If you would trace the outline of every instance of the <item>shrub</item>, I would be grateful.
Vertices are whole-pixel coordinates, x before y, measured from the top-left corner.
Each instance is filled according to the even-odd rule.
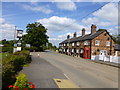
[[[8,57],[4,58],[4,60],[2,60],[2,69],[3,83],[3,87],[5,87],[5,88],[9,85],[14,83],[15,79],[15,76],[18,72],[19,71],[21,70],[24,64],[27,64],[30,58],[29,57],[30,52],[28,51],[23,51],[19,52],[13,53],[15,54]]]
[[[26,57],[21,55],[15,56],[17,55],[13,55],[13,58],[12,56],[11,60],[14,67],[14,70],[16,73],[22,69],[22,65],[26,63],[25,62]]]
[[[16,86],[21,89],[26,88],[28,87],[27,82],[28,84],[28,80],[25,74],[21,73],[17,78],[16,83],[15,81],[14,88]]]
[[[13,51],[13,47],[2,47],[2,52],[7,52],[12,53]]]

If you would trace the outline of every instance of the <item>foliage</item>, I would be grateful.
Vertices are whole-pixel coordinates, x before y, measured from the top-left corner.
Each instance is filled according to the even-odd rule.
[[[3,87],[7,87],[9,85],[14,83],[15,79],[15,75],[21,70],[25,63],[26,64],[30,62],[30,57],[29,56],[30,52],[28,51],[20,51],[22,52],[17,52],[12,55],[10,55],[2,60],[2,71],[3,83]]]
[[[13,51],[13,47],[4,47],[6,46],[2,47],[2,52],[7,52],[12,53]]]
[[[27,82],[28,84],[28,80],[25,74],[21,73],[17,78],[16,83],[15,81],[14,87],[17,86],[21,89],[28,87]]]
[[[50,49],[54,50],[54,51],[58,49],[57,47],[52,45],[52,43],[48,43],[48,49]]]
[[[47,41],[48,43],[48,36],[46,34],[47,30],[42,24],[35,22],[36,23],[29,24],[26,26],[27,30],[27,34],[23,36],[23,40],[26,44],[27,43],[31,44],[31,46],[36,47],[38,51],[39,50],[43,50],[43,47],[42,46],[46,44]]]

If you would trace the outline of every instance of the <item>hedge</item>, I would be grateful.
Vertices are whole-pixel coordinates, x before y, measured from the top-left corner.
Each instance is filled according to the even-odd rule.
[[[17,52],[10,56],[6,58],[5,57],[3,61],[2,59],[2,70],[3,84],[3,88],[8,86],[9,85],[14,83],[16,79],[15,78],[16,74],[22,69],[23,65],[29,63],[31,60],[29,54],[31,53],[28,51],[20,51],[22,52]]]

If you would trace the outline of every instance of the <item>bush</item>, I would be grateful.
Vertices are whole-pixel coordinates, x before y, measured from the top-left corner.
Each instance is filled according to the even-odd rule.
[[[17,78],[16,83],[15,81],[14,87],[15,89],[15,85],[16,86],[21,89],[25,88],[29,88],[28,87],[27,83],[28,85],[28,80],[25,74],[21,73]]]
[[[19,55],[20,56],[13,55],[13,57],[11,59],[12,63],[14,67],[14,70],[16,73],[22,69],[22,65],[25,64],[26,58],[25,56]]]
[[[12,53],[13,51],[13,47],[2,47],[2,52],[7,52]]]
[[[13,84],[15,80],[15,76],[18,72],[19,71],[22,69],[23,65],[28,63],[30,61],[30,57],[29,56],[30,52],[28,51],[20,51],[22,52],[17,52],[12,55],[8,57],[4,58],[4,60],[2,60],[2,69],[3,83],[3,88],[9,87],[8,86],[8,85]]]

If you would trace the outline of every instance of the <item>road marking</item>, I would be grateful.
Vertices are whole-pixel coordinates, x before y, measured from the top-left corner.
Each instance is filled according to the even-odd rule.
[[[66,79],[53,79],[60,89],[61,88],[80,88],[78,86],[71,81]]]
[[[70,79],[64,72],[65,77],[70,80]]]

